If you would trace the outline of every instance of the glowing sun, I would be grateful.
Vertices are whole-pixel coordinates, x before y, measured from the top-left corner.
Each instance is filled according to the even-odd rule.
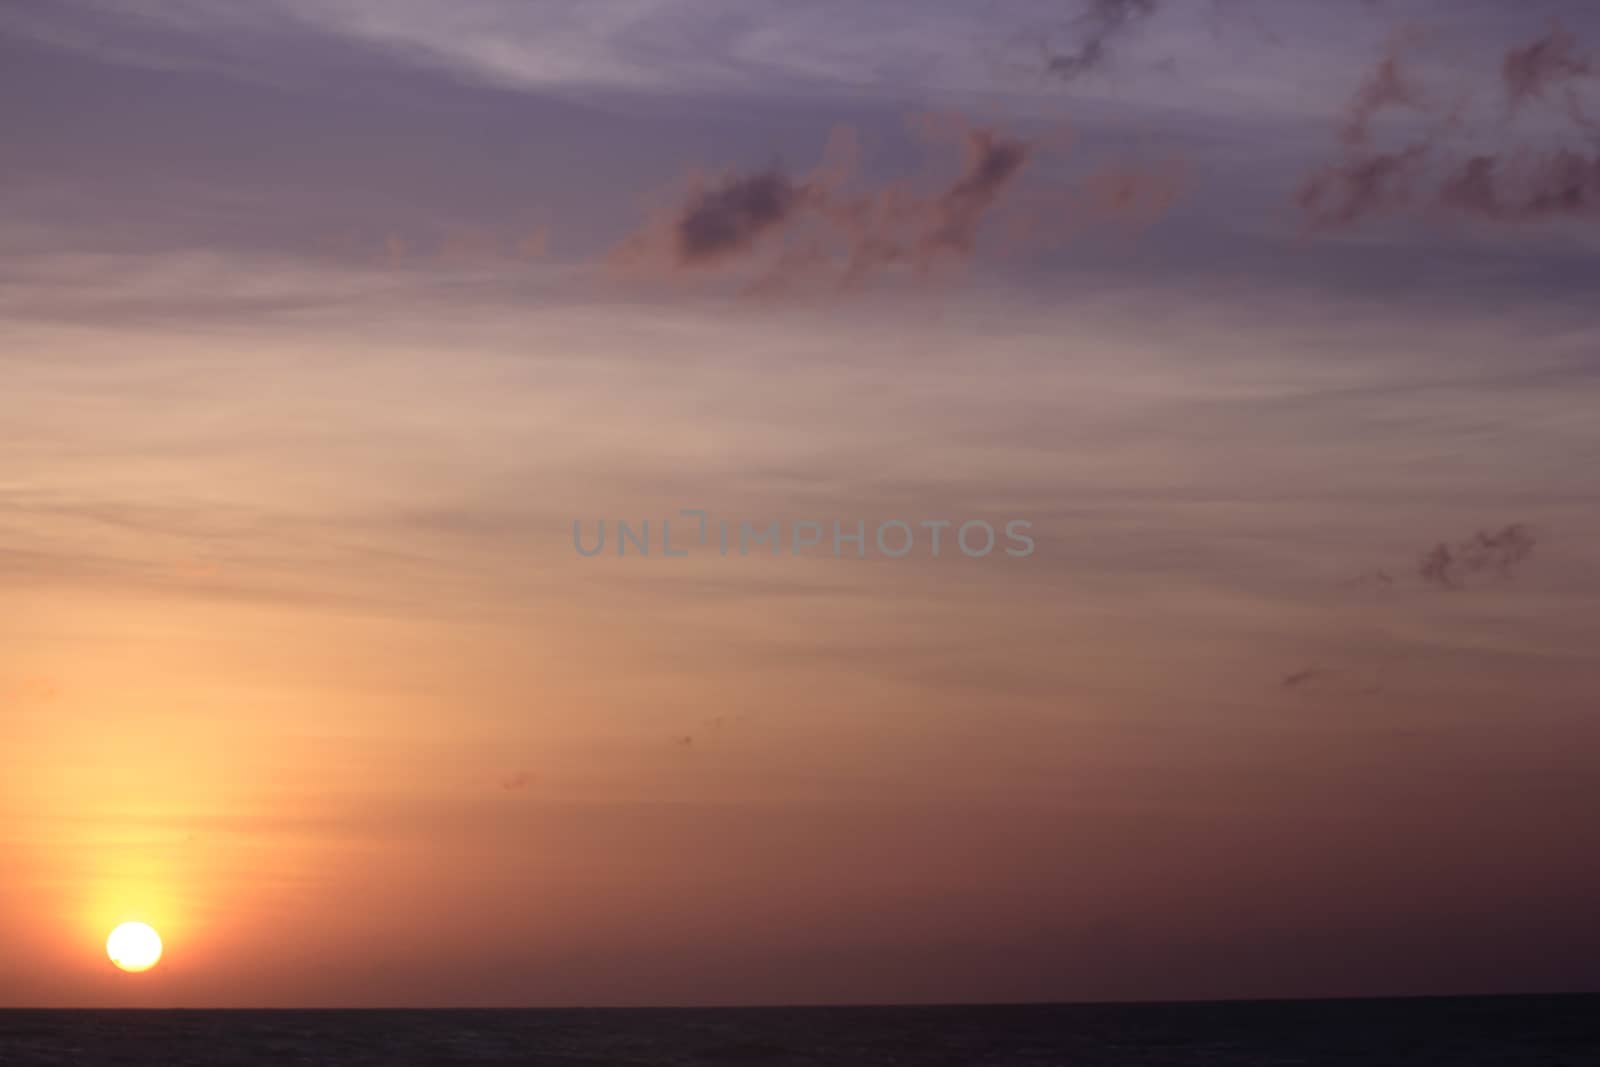
[[[143,923],[132,922],[122,924],[112,931],[106,943],[107,956],[114,965],[125,972],[136,973],[147,971],[154,967],[162,956],[163,946],[158,934],[152,927]]]

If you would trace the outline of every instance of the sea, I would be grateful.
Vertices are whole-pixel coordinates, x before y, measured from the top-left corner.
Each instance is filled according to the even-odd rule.
[[[279,1067],[294,1065],[609,1067],[855,1067],[1068,1067],[1235,1067],[1412,1067],[1600,1067],[1600,996],[1176,1004],[710,1009],[191,1011],[0,1011],[0,1062],[4,1067],[121,1065]]]

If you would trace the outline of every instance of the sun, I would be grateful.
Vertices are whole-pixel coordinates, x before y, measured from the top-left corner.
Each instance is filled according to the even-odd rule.
[[[148,971],[156,965],[162,956],[163,946],[158,933],[149,925],[137,922],[121,924],[113,930],[107,939],[106,950],[110,961],[122,971],[133,973]]]

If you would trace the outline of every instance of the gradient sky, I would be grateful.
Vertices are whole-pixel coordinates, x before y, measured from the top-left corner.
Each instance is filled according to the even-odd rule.
[[[1600,655],[1600,227],[1600,20],[1587,2],[1045,2],[689,0],[58,0],[0,11],[0,1005],[499,1005],[1042,1000],[1600,990]],[[734,520],[1031,519],[1038,551],[1019,558],[579,557],[572,522],[659,520],[687,507]],[[135,978],[109,970],[103,937],[122,919],[152,922],[168,941],[163,967]],[[1473,568],[1472,539],[1515,526],[1537,542],[1530,556]],[[1434,581],[1418,561],[1443,543],[1458,564]]]

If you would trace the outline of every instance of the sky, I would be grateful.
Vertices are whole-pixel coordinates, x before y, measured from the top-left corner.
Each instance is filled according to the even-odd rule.
[[[1005,0],[999,3],[700,0],[61,0],[0,11],[0,1006],[501,1006],[1040,1001],[1600,991],[1599,766],[1600,402],[1600,18],[1583,0]],[[127,919],[157,926],[168,954],[144,976],[113,971],[103,940]],[[998,532],[993,552],[965,552],[964,523]],[[783,543],[741,548],[742,523]],[[650,554],[618,539],[651,525]]]

